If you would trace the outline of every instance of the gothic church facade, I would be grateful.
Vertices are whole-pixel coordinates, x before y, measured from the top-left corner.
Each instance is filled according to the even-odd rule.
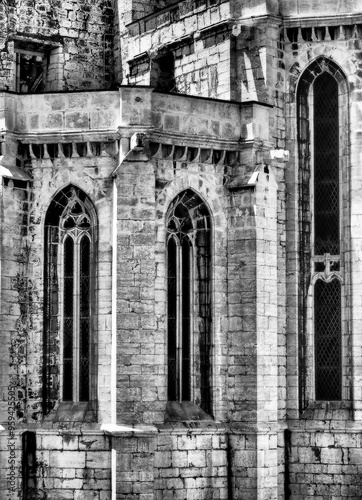
[[[0,1],[0,154],[0,305],[0,484],[3,498],[62,500],[240,499],[244,500],[361,499],[362,488],[362,7],[354,0],[314,2],[307,0],[72,0]]]

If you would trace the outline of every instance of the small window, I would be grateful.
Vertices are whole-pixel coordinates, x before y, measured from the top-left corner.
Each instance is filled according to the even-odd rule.
[[[37,498],[37,473],[36,450],[36,433],[29,431],[25,431],[22,436],[22,472],[23,494],[23,498],[26,499]]]
[[[176,86],[175,75],[175,61],[173,53],[170,52],[151,61],[150,85],[156,88],[155,90],[166,93],[171,92],[177,92]]]
[[[16,91],[23,93],[41,93],[44,89],[44,84],[46,77],[46,70],[47,70],[45,53],[41,52],[37,52],[21,49],[15,49],[16,59]]]
[[[341,400],[342,379],[341,366],[342,368],[341,323],[341,282],[336,278],[329,283],[319,279],[316,283],[314,289],[315,342],[315,369],[316,391],[316,399],[330,401]]]
[[[313,87],[314,95],[314,248],[315,255],[323,255],[327,253],[338,256],[340,252],[339,219],[339,130],[338,107],[338,83],[329,73],[323,73],[316,79]]]

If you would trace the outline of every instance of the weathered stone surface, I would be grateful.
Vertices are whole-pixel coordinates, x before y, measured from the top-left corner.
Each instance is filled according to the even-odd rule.
[[[1,132],[0,177],[1,300],[0,403],[0,488],[18,498],[22,495],[62,499],[109,500],[113,494],[119,499],[284,499],[361,498],[362,339],[361,136],[362,124],[361,81],[362,19],[358,2],[258,0],[234,1],[92,1],[25,1],[0,4],[0,108]],[[296,97],[326,70],[338,83],[341,253],[339,276],[343,276],[342,353],[343,401],[315,401],[313,332],[310,325],[304,346],[300,332],[313,316],[311,292],[304,312],[300,294],[301,242],[308,238],[313,206],[301,203],[307,187],[300,172],[313,172],[313,130],[312,93],[304,105]],[[94,212],[92,323],[91,402],[62,401],[63,297],[52,303],[46,281],[51,271],[61,274],[64,259],[51,266],[45,257],[45,214],[56,194],[71,185],[84,192]],[[178,419],[166,411],[168,400],[168,263],[166,222],[172,201],[187,189],[210,212],[211,238],[207,290],[212,310],[210,325],[205,324],[207,300],[196,292],[196,275],[208,276],[195,253],[192,264],[191,349],[191,402],[173,402],[173,406],[195,406]],[[211,403],[207,420],[199,406],[205,381],[196,352],[206,337],[211,346]],[[51,292],[60,295],[65,286],[61,279]],[[195,227],[202,224],[193,205]],[[211,336],[201,336],[210,327]],[[57,229],[61,241],[64,228]]]

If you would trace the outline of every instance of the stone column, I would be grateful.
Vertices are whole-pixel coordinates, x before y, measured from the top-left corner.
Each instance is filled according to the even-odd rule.
[[[229,283],[229,388],[231,425],[230,446],[232,485],[232,498],[277,499],[277,389],[278,385],[277,356],[277,185],[273,176],[268,167],[261,167],[259,172],[254,173],[248,184],[234,193],[232,213],[236,214],[232,219],[230,230]],[[236,291],[240,304],[230,302]]]
[[[116,349],[116,423],[110,430],[112,437],[112,459],[113,489],[116,493],[115,498],[153,498],[154,449],[155,445],[153,422],[162,420],[166,405],[165,394],[165,377],[162,372],[163,360],[164,331],[156,331],[154,310],[155,306],[155,183],[154,168],[143,151],[143,147],[136,144],[133,151],[128,152],[116,173],[117,211],[117,259],[116,308],[117,312],[116,325],[117,344]]]

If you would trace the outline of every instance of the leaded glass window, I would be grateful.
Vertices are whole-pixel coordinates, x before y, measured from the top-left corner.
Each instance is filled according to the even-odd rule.
[[[46,222],[46,287],[45,324],[46,332],[45,343],[47,412],[53,406],[56,400],[75,402],[86,402],[91,400],[91,356],[92,334],[92,290],[94,290],[92,264],[94,257],[94,210],[84,192],[70,185],[55,197],[47,213]],[[58,394],[56,387],[61,388]]]
[[[340,257],[340,227],[339,188],[339,131],[338,108],[338,83],[330,74],[325,72],[316,78],[313,86],[314,106],[314,162],[313,166],[314,176],[313,183],[314,205],[313,215],[314,237],[314,261],[323,265],[323,272],[317,277],[314,287],[314,326],[315,348],[315,395],[317,400],[340,400],[342,383],[341,372],[341,284],[337,276],[332,279],[331,261],[339,263]]]
[[[314,289],[314,318],[316,335],[315,336],[315,351],[316,397],[317,400],[340,400],[342,383],[341,376],[341,283],[336,277],[330,282],[326,282],[320,279],[316,281]]]
[[[301,355],[300,366],[300,387],[301,409],[305,408],[309,400],[313,398],[318,401],[337,401],[342,399],[342,306],[343,278],[341,230],[341,204],[340,200],[341,166],[340,162],[341,152],[340,137],[345,133],[341,131],[340,116],[340,91],[341,75],[330,61],[322,59],[317,61],[302,75],[298,93],[298,134],[300,177],[300,286],[300,326],[299,347]],[[306,390],[306,380],[312,380],[310,373],[314,373],[314,390]],[[314,360],[314,367],[308,356],[313,353]],[[313,334],[313,341],[308,340]],[[337,73],[340,79],[336,80]]]
[[[192,191],[188,190],[181,193],[173,202],[168,212],[167,223],[167,271],[168,323],[168,400],[177,402],[188,401],[198,402],[204,411],[210,411],[211,399],[210,395],[211,365],[211,337],[210,333],[211,315],[210,284],[210,216],[207,208],[201,198]]]
[[[191,272],[192,248],[189,241],[185,239],[181,242],[172,236],[168,243],[168,268],[169,272],[168,277],[168,371],[169,375],[168,390],[168,399],[171,401],[190,401],[190,380],[191,376],[190,365],[190,344],[191,322]]]
[[[314,251],[315,255],[323,255],[327,253],[334,255],[339,255],[339,143],[338,96],[338,85],[335,79],[328,73],[324,73],[315,80],[314,88]]]

